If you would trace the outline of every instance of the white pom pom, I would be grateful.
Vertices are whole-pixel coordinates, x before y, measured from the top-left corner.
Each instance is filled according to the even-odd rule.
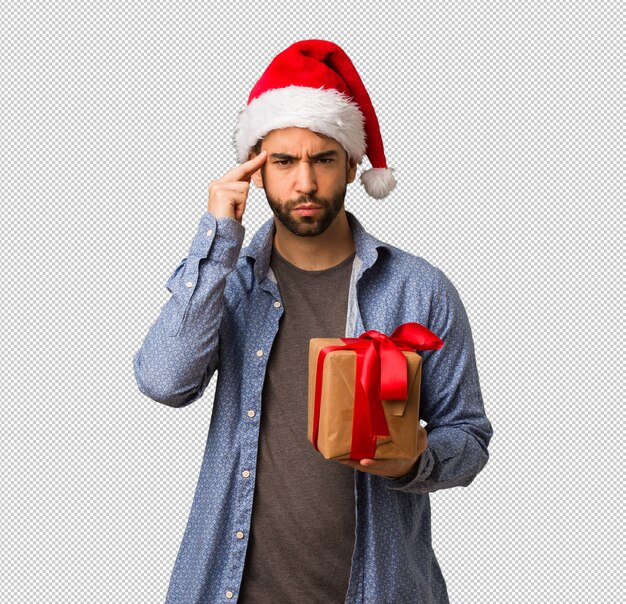
[[[380,199],[386,197],[393,189],[397,183],[392,173],[393,168],[373,168],[362,172],[360,179],[368,195],[376,199]]]

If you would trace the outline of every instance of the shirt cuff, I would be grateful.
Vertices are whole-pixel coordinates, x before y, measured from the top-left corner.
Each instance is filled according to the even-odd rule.
[[[197,231],[190,248],[189,255],[202,258],[206,258],[230,266],[234,266],[239,256],[245,233],[245,227],[234,218],[222,217],[217,220],[211,212],[206,211],[200,219]]]
[[[392,489],[411,490],[411,487],[416,485],[421,482],[426,480],[431,474],[434,464],[434,459],[432,451],[427,447],[422,453],[412,470],[404,476],[396,478],[381,476],[387,481],[385,487]]]

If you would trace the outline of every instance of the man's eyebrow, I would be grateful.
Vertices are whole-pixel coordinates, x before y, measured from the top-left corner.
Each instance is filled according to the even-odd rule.
[[[333,157],[337,156],[337,150],[327,150],[310,156],[311,159],[321,159],[326,158]],[[292,155],[285,153],[273,153],[269,156],[273,159],[284,160],[294,160],[299,159]]]

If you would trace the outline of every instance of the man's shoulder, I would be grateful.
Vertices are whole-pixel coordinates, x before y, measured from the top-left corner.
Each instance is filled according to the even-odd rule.
[[[360,242],[362,249],[367,250],[366,255],[370,254],[369,250],[376,249],[376,257],[373,265],[380,270],[392,271],[396,277],[417,277],[434,281],[441,278],[442,273],[440,269],[420,255],[408,251],[376,236],[367,230],[355,215],[347,212],[356,240]]]
[[[390,300],[394,302],[400,301],[404,313],[408,316],[424,317],[422,322],[437,333],[444,333],[449,323],[465,316],[465,311],[457,288],[441,268],[418,255],[388,243],[378,249],[378,258],[373,268],[377,266],[364,288],[367,297],[372,303],[384,306]]]
[[[417,279],[421,282],[429,283],[435,286],[440,287],[447,278],[440,268],[420,255],[386,242],[382,242],[378,249],[378,260],[386,272],[393,276],[409,279]]]

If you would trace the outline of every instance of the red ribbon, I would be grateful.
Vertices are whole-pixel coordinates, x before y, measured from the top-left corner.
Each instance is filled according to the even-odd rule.
[[[375,330],[368,330],[356,338],[339,338],[346,344],[322,347],[318,357],[316,378],[312,444],[318,450],[317,444],[324,363],[327,354],[335,350],[355,350],[357,357],[355,384],[355,394],[350,459],[374,458],[376,449],[376,437],[390,435],[381,400],[406,400],[408,395],[406,358],[401,351],[435,350],[443,347],[443,341],[421,324],[413,322],[401,324],[389,337]]]

